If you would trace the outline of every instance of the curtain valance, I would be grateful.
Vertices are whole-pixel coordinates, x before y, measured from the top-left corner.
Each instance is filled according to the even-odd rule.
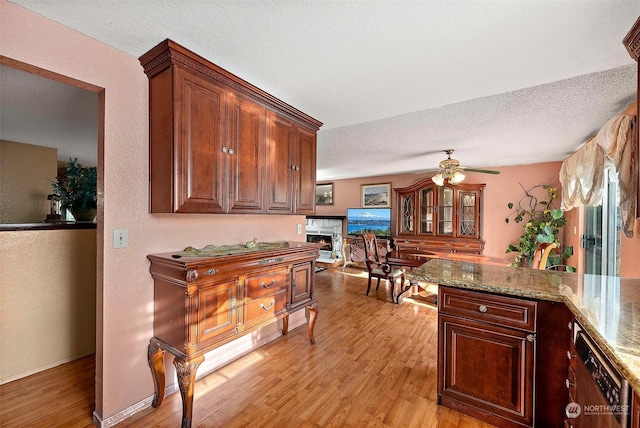
[[[637,173],[637,165],[635,165],[635,148],[632,137],[632,130],[635,120],[634,116],[627,113],[636,109],[634,104],[622,114],[614,117],[607,121],[597,134],[564,161],[560,171],[560,181],[562,185],[562,193],[561,210],[569,210],[580,205],[595,206],[601,204],[603,189],[603,176],[605,156],[612,161],[618,173],[622,219],[622,228],[626,237],[632,237],[635,220]]]

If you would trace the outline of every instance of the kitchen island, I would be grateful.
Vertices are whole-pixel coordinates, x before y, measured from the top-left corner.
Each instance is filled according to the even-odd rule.
[[[507,349],[505,341],[497,348],[495,337],[512,339],[513,349],[509,349],[513,363],[522,365],[521,372],[523,377],[527,375],[527,363],[536,367],[530,370],[531,386],[536,390],[536,384],[553,365],[569,363],[554,360],[550,355],[558,352],[558,348],[570,358],[575,358],[570,349],[570,341],[553,341],[553,347],[543,345],[550,334],[556,335],[553,329],[546,327],[565,315],[558,307],[568,308],[569,315],[580,323],[637,394],[640,390],[640,279],[610,277],[499,266],[439,259],[434,259],[407,273],[407,277],[412,280],[439,284],[439,350],[438,395],[442,404],[452,407],[447,394],[447,377],[453,372],[455,376],[461,376],[461,370],[472,367],[466,359],[460,359],[464,366],[451,368],[451,348],[461,344],[474,334],[478,345],[483,346],[490,342],[487,349]],[[524,409],[527,400],[533,405],[533,397],[540,398],[532,391],[526,392],[527,385],[524,381],[512,388],[517,397],[510,400]],[[494,424],[504,426],[530,426],[537,411],[532,410],[527,418],[522,418],[512,425],[489,418]],[[477,328],[478,323],[495,326],[491,340],[480,341],[485,332]],[[462,315],[472,306],[471,302],[481,302],[475,307],[477,318],[471,322]],[[515,330],[523,332],[521,342],[517,345],[510,333]],[[531,349],[534,361],[524,361],[528,345]],[[493,411],[485,409],[475,417],[493,416]],[[467,395],[473,395],[475,385],[464,385]],[[499,317],[489,318],[494,308],[503,311]],[[481,372],[492,373],[486,367],[478,366]],[[554,305],[554,312],[540,310]],[[480,299],[484,297],[490,303],[484,304]],[[541,335],[537,329],[542,328],[545,334]],[[502,319],[507,325],[499,325]],[[456,407],[462,411],[467,410],[463,407]],[[561,387],[551,392],[561,391]]]

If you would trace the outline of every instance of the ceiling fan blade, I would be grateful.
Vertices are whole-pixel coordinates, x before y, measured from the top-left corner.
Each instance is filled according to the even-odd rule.
[[[465,167],[457,167],[460,169],[466,171],[480,173],[492,174],[496,175],[500,174],[500,171],[490,170],[477,169],[473,168]]]

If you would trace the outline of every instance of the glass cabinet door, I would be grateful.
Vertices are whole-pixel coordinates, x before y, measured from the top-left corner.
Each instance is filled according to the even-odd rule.
[[[420,220],[420,228],[419,233],[424,234],[434,234],[434,192],[433,187],[428,187],[421,190],[420,193],[420,208],[419,212]]]
[[[399,233],[413,233],[414,229],[414,199],[413,194],[409,194],[405,195],[400,195],[400,204],[399,227]]]
[[[477,197],[476,192],[467,192],[459,191],[459,207],[460,213],[458,236],[477,236],[476,215],[476,211]]]
[[[438,221],[438,235],[453,235],[454,231],[453,193],[453,189],[443,186],[439,188],[438,201],[439,214]]]

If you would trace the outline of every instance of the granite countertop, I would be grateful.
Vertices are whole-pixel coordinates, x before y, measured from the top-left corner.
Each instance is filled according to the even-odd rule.
[[[587,331],[625,377],[636,392],[640,393],[640,278],[624,278],[541,270],[439,259],[434,259],[407,273],[407,278],[418,281],[431,282],[453,287],[540,300],[564,302]]]

